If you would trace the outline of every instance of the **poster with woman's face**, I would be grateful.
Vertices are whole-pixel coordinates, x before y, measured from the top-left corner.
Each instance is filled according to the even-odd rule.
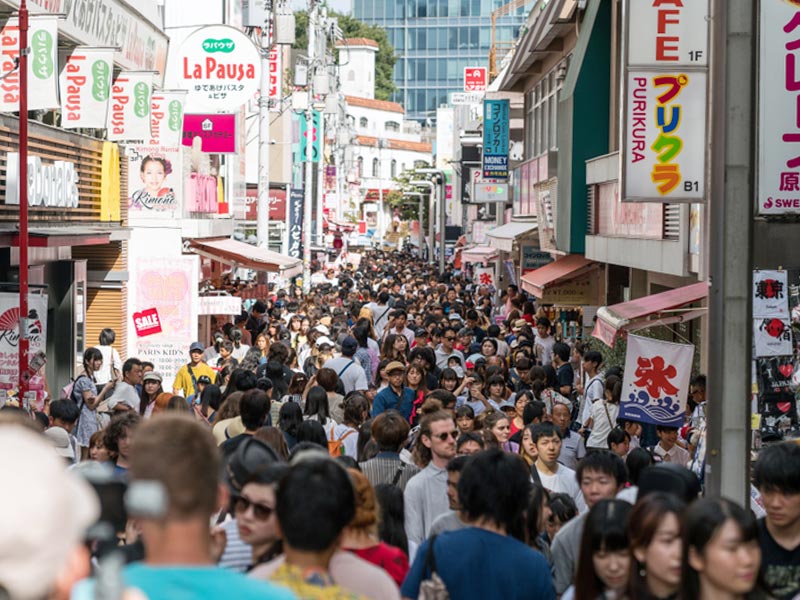
[[[156,218],[160,219],[179,216],[182,187],[181,173],[182,169],[182,154],[179,147],[174,148],[161,145],[150,145],[146,146],[134,146],[128,153],[129,163],[128,183],[129,195],[129,220]]]

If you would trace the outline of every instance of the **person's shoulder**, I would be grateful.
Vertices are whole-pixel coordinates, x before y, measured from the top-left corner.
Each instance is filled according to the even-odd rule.
[[[553,548],[560,544],[565,544],[569,545],[572,538],[580,538],[588,512],[586,512],[578,515],[569,521],[558,531],[553,540]]]

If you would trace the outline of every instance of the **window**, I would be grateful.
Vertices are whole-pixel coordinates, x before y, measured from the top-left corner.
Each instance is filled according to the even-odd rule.
[[[392,158],[390,165],[390,177],[394,179],[397,175],[397,160],[393,159]]]
[[[554,69],[539,81],[537,85],[530,91],[526,95],[525,145],[526,159],[540,156],[548,151],[557,149],[557,96],[564,82],[556,80]]]
[[[358,156],[357,161],[357,176],[360,180],[361,179],[363,175],[363,158],[362,156]]]
[[[385,130],[387,131],[398,132],[400,129],[400,125],[398,122],[394,121],[387,121],[385,124]]]
[[[372,162],[372,176],[375,177],[379,177],[379,160],[378,158],[374,158]]]
[[[362,128],[367,128],[369,124],[368,119],[365,117],[361,117],[359,120],[359,126]]]

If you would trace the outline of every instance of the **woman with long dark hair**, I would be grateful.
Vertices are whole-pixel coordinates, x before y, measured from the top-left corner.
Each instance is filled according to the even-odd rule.
[[[328,398],[327,394],[324,388],[320,386],[314,386],[308,391],[304,413],[304,420],[318,421],[325,431],[326,439],[330,439],[333,429],[336,425],[335,421],[330,417]]]
[[[162,375],[154,371],[150,371],[143,376],[142,387],[140,398],[139,414],[144,418],[149,418],[152,414],[156,399],[159,394],[163,393],[162,382]]]
[[[286,441],[289,451],[298,443],[297,436],[298,430],[303,421],[303,412],[299,404],[294,402],[286,402],[280,407],[278,427],[282,431]]]
[[[403,490],[398,486],[390,484],[379,484],[374,487],[379,510],[378,529],[378,536],[381,541],[398,548],[408,555],[408,541],[404,525],[404,501]]]
[[[222,402],[222,392],[218,385],[211,384],[207,384],[200,395],[200,404],[194,404],[195,414],[207,423],[212,424],[215,420],[217,411],[220,409]]]
[[[83,371],[75,378],[71,394],[71,399],[80,408],[80,414],[75,432],[75,436],[81,449],[81,458],[85,459],[88,455],[92,434],[99,430],[96,410],[99,404],[112,393],[117,380],[113,378],[106,383],[98,394],[95,373],[101,368],[103,361],[102,353],[96,348],[92,347],[85,350],[83,357]]]

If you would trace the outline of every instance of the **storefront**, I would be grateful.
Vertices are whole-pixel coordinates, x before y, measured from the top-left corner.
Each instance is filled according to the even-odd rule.
[[[127,177],[127,164],[120,161],[116,145],[32,122],[29,127],[29,267],[32,308],[39,306],[36,316],[41,326],[41,348],[46,354],[46,378],[51,392],[60,388],[74,375],[86,348],[97,344],[99,333],[105,326],[116,330],[118,351],[125,352],[126,256],[128,231],[119,224],[126,218],[125,202],[121,203],[120,190]],[[19,241],[18,120],[0,114],[0,174],[6,186],[0,204],[0,289],[5,313],[18,307]],[[9,312],[4,322],[7,328],[3,340],[3,364],[0,386],[7,386],[17,379],[17,362],[13,358],[18,337],[16,315]]]

